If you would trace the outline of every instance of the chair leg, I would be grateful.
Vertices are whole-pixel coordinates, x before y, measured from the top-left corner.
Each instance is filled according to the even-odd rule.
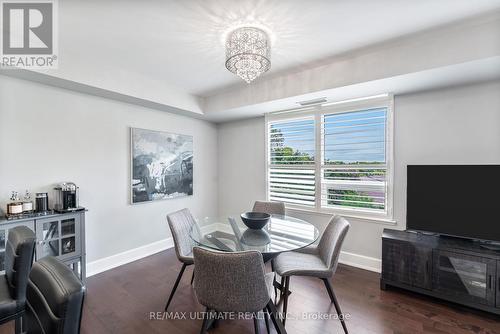
[[[263,312],[265,322],[267,333],[268,334],[270,334],[269,319],[269,315],[266,309],[264,309]]]
[[[15,319],[15,334],[23,334],[24,329],[23,326],[24,316],[22,316]]]
[[[194,274],[195,276],[194,272],[194,268],[192,274],[192,275],[190,283],[192,286],[194,279]]]
[[[211,310],[207,307],[205,310],[205,312],[203,315],[203,320],[201,329],[200,334],[204,334],[206,333],[208,328],[209,320],[211,314]]]
[[[181,279],[185,269],[188,266],[185,264],[184,263],[181,269],[175,282],[169,297],[167,303],[165,307],[165,311],[167,311],[168,307],[170,304],[174,294],[176,290]]]
[[[285,328],[279,318],[279,315],[275,305],[272,300],[269,300],[269,301],[266,307],[274,326],[278,334],[285,334],[287,333]]]
[[[330,282],[327,278],[322,278],[323,281],[330,297],[331,301],[334,305],[340,321],[344,330],[345,334],[348,334],[348,330],[346,325],[345,322],[344,317],[337,299]]]
[[[284,285],[283,302],[283,326],[285,326],[286,320],[288,303],[289,291],[290,280],[290,276],[286,276],[285,279]]]
[[[281,276],[281,280],[280,285],[281,285],[280,298],[283,298],[283,295],[285,291],[285,277],[283,276]]]
[[[275,271],[274,263],[274,259],[272,259],[271,262],[271,270],[274,274],[273,283],[274,288],[275,300],[277,299],[277,291],[278,291],[275,283],[277,282],[276,277],[277,279],[277,275]]]
[[[211,319],[211,323],[208,329],[217,328],[219,324],[219,319],[215,318],[213,319]]]
[[[256,334],[260,334],[259,322],[257,321],[259,320],[258,317],[258,313],[254,313],[253,315],[254,329],[254,333]]]

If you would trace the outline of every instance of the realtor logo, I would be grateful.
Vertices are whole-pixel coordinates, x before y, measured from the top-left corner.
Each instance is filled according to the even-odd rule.
[[[2,51],[0,67],[5,68],[57,68],[57,59],[56,52],[57,48],[55,34],[57,28],[55,24],[56,5],[55,1],[47,1],[28,2],[12,1],[1,1],[2,33]]]

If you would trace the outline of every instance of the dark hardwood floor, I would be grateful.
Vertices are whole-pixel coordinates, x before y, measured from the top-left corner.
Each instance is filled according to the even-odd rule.
[[[500,333],[500,319],[495,316],[442,302],[426,297],[394,289],[382,292],[379,288],[379,274],[347,266],[340,265],[337,273],[332,282],[343,311],[351,316],[346,322],[351,334],[395,333],[443,333],[454,334],[477,333]],[[111,333],[125,334],[130,333],[152,334],[157,333],[199,333],[201,320],[182,319],[150,320],[150,312],[162,312],[169,292],[181,267],[172,249],[89,278],[82,325],[82,333],[88,334]],[[289,311],[296,316],[309,311],[309,317],[328,314],[336,314],[321,280],[315,279],[292,277],[290,283],[292,294],[289,299]],[[343,333],[340,323],[337,319],[323,320],[288,319],[286,326],[289,333],[306,333],[310,334]],[[192,267],[188,267],[180,284],[169,311],[188,312],[204,310],[197,302],[190,284]],[[253,333],[253,324],[251,320],[225,320],[209,333]],[[0,325],[0,334],[13,332],[13,324]],[[261,332],[265,333],[264,321],[261,321]]]

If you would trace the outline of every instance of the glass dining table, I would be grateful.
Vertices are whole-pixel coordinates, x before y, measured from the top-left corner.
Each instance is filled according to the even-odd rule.
[[[189,235],[196,245],[221,251],[231,252],[251,250],[255,250],[261,252],[265,262],[275,257],[280,253],[284,252],[297,250],[308,246],[314,243],[319,237],[319,230],[312,224],[303,220],[289,216],[281,215],[271,215],[270,221],[263,228],[258,230],[247,228],[239,215],[231,215],[223,217],[209,217],[197,220]]]
[[[319,237],[319,230],[312,224],[303,220],[289,216],[281,215],[271,215],[269,222],[261,229],[256,230],[248,228],[243,222],[240,215],[230,215],[223,217],[209,217],[201,219],[197,219],[190,232],[190,236],[194,244],[203,247],[226,252],[232,252],[252,250],[259,251],[263,256],[264,263],[284,252],[298,250],[314,243]],[[280,321],[275,323],[277,333],[286,333],[286,330]],[[282,284],[274,280],[273,282],[274,288],[283,292],[284,288]],[[288,290],[288,294],[292,293]]]

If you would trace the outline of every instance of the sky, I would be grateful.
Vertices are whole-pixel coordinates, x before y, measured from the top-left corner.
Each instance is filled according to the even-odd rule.
[[[324,115],[324,128],[325,156],[327,160],[338,161],[342,161],[348,163],[359,161],[370,161],[385,162],[385,138],[386,108],[377,108],[360,111],[330,114]],[[296,120],[272,124],[270,129],[279,129],[284,137],[284,146],[291,147],[301,152],[314,156],[314,120],[305,120]]]

